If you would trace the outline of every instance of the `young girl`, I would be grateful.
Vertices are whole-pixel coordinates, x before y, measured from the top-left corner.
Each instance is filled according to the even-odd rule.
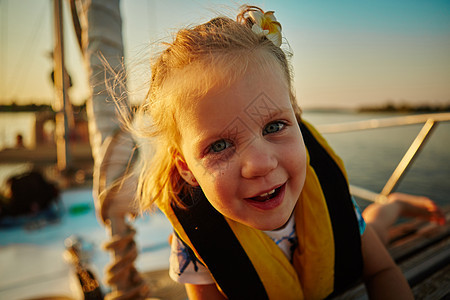
[[[138,191],[143,209],[151,209],[154,202],[165,213],[175,230],[172,246],[170,274],[174,280],[185,284],[190,299],[321,299],[338,294],[363,277],[371,297],[379,299],[412,299],[407,283],[370,226],[366,227],[349,194],[346,176],[341,161],[314,128],[300,118],[300,111],[292,89],[291,70],[285,53],[281,48],[281,25],[276,21],[273,12],[264,12],[256,7],[244,6],[236,21],[223,17],[217,18],[196,27],[179,31],[174,42],[167,47],[152,66],[151,84],[146,103],[137,113],[140,134],[151,139],[154,150],[140,152],[149,156],[142,169]]]

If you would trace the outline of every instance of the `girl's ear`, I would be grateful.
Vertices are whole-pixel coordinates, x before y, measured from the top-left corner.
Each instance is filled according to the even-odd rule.
[[[199,186],[199,185],[193,174],[189,168],[187,164],[181,154],[177,152],[177,153],[174,154],[175,164],[179,174],[189,185],[194,186]]]

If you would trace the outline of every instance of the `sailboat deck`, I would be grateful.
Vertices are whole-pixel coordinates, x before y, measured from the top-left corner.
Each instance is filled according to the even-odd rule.
[[[444,210],[447,221],[445,225],[441,226],[424,221],[416,220],[409,222],[400,224],[392,228],[390,234],[390,242],[388,249],[392,256],[399,266],[409,283],[416,299],[448,299],[450,293],[450,206],[446,206]],[[335,299],[369,299],[363,284],[360,284]]]

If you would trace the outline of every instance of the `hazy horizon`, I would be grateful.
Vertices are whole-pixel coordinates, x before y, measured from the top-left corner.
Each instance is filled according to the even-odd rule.
[[[382,0],[374,2],[346,1],[299,1],[251,1],[251,5],[257,5],[266,10],[273,10],[283,27],[283,35],[293,53],[294,84],[300,105],[305,108],[315,107],[351,107],[402,102],[433,105],[450,102],[450,1],[392,1]],[[7,101],[15,99],[18,105],[33,98],[37,104],[49,104],[54,97],[50,76],[52,65],[48,54],[53,49],[52,26],[52,0],[0,0],[1,51],[0,60],[0,104],[11,104]],[[129,77],[130,98],[136,103],[146,92],[149,75],[149,64],[148,55],[151,45],[165,38],[182,26],[204,22],[220,13],[233,17],[242,1],[163,1],[121,1],[126,65],[130,72]],[[80,52],[76,43],[65,0],[65,31],[66,65],[74,84],[69,93],[73,103],[79,105],[88,96],[88,84]]]

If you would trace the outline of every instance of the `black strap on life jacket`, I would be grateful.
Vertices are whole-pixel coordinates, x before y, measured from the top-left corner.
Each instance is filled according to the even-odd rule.
[[[184,202],[192,204],[186,209],[177,207],[173,202],[172,208],[180,223],[200,256],[204,261],[216,281],[229,299],[268,299],[265,289],[252,263],[223,216],[211,206],[200,188],[194,190],[193,195],[180,195]],[[335,278],[333,295],[345,289],[362,275],[362,261],[359,229],[349,192],[347,182],[342,172],[335,162],[304,125],[300,124],[304,141],[310,155],[310,163],[318,176],[327,204],[333,229],[335,245]]]
[[[310,156],[310,163],[315,171],[321,185],[326,200],[334,235],[335,249],[335,268],[334,289],[333,296],[346,289],[361,277],[363,268],[362,263],[361,242],[358,221],[357,221],[346,178],[337,164],[327,152],[314,137],[304,124],[300,124],[302,135]]]
[[[181,199],[186,203],[192,203],[188,209],[178,208],[176,204],[172,204],[172,208],[176,215],[180,223],[200,256],[204,261],[215,280],[229,299],[268,299],[265,289],[252,263],[223,216],[215,209],[211,205],[200,188],[197,188],[192,190],[192,195],[185,195]]]

